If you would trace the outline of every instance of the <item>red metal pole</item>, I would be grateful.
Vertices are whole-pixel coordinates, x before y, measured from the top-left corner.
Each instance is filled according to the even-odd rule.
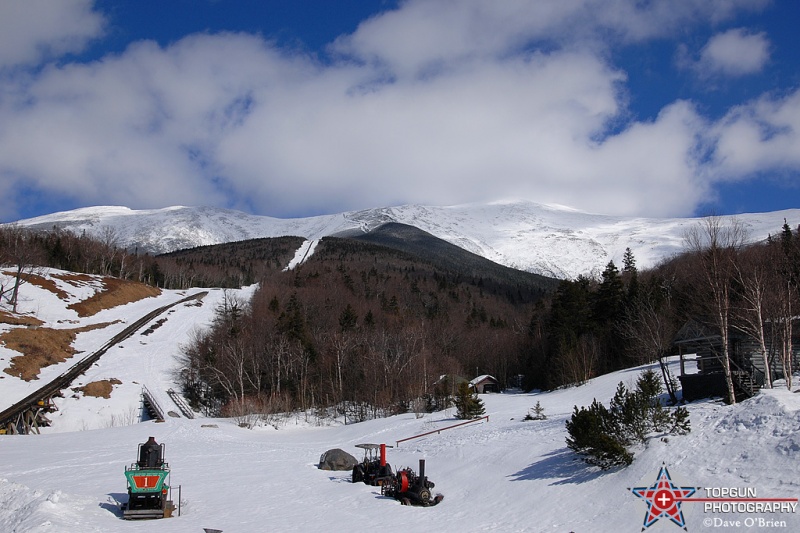
[[[399,446],[399,443],[418,438],[436,433],[437,435],[442,431],[462,426],[468,424],[480,421],[485,419],[489,423],[489,415],[487,415],[476,419],[470,420],[453,425],[436,429],[431,431],[406,438],[396,441],[396,445]]]
[[[380,444],[380,466],[382,467],[386,466],[386,447],[385,443],[381,443],[383,444]]]

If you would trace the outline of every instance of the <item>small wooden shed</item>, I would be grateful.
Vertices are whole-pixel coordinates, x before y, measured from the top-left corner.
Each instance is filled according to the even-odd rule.
[[[499,380],[490,375],[481,375],[470,381],[470,385],[478,394],[491,393],[496,393],[501,391]]]

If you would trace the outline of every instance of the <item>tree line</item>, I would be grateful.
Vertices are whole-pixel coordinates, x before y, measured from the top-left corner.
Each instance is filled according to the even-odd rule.
[[[685,252],[649,270],[638,272],[632,251],[627,250],[621,270],[612,262],[608,263],[600,279],[579,278],[561,281],[555,293],[537,308],[529,325],[525,374],[527,388],[549,389],[572,383],[580,383],[594,376],[634,365],[658,361],[671,354],[672,342],[680,327],[691,318],[720,333],[722,350],[719,356],[726,378],[729,402],[735,402],[731,365],[733,361],[728,336],[733,331],[743,334],[757,344],[768,372],[765,381],[768,388],[776,378],[784,378],[788,387],[792,385],[792,371],[797,368],[794,324],[800,304],[800,226],[794,230],[786,222],[780,232],[761,243],[749,244],[745,228],[733,218],[725,222],[720,217],[706,217],[684,234]],[[667,391],[675,401],[675,384],[666,367],[661,365]],[[778,376],[769,374],[776,362],[782,370]]]
[[[767,241],[748,245],[742,226],[710,216],[685,233],[685,252],[653,268],[639,271],[633,250],[627,250],[620,267],[610,260],[600,277],[558,281],[554,290],[545,291],[538,276],[528,285],[516,278],[505,280],[458,270],[457,264],[433,263],[412,253],[348,239],[325,238],[308,261],[290,272],[282,270],[302,241],[299,237],[264,239],[193,249],[155,257],[118,248],[111,230],[99,240],[61,230],[32,232],[12,226],[0,227],[0,262],[23,272],[41,266],[120,277],[167,288],[187,288],[192,286],[235,287],[259,283],[251,301],[240,301],[228,292],[210,328],[198,332],[183,348],[177,373],[187,398],[196,406],[214,414],[281,411],[336,405],[355,420],[408,409],[441,408],[456,391],[456,376],[494,375],[504,387],[520,385],[526,389],[549,389],[580,383],[598,375],[634,365],[663,360],[680,326],[693,316],[726,333],[734,329],[754,339],[769,362],[778,361],[781,372],[767,379],[785,378],[790,387],[795,350],[792,318],[800,307],[800,230],[787,225]],[[662,365],[662,377],[669,394],[675,397],[675,382]],[[0,287],[4,302],[13,300],[14,286]],[[723,368],[730,366],[731,354],[721,353]]]
[[[194,287],[213,287],[236,288],[257,283],[264,269],[274,269],[286,264],[303,239],[299,237],[284,237],[273,239],[255,239],[241,242],[193,248],[155,256],[122,247],[113,228],[105,227],[97,238],[84,233],[76,234],[58,227],[47,230],[34,230],[11,224],[0,226],[0,264],[13,268],[14,282],[0,288],[0,297],[14,306],[19,286],[44,267],[104,276],[111,276],[168,289],[186,289]]]

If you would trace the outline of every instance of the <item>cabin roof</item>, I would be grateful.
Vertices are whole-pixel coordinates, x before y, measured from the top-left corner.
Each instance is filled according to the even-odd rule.
[[[497,379],[490,375],[482,375],[477,377],[470,381],[470,384],[475,385],[476,385],[484,381],[491,380],[497,383]]]

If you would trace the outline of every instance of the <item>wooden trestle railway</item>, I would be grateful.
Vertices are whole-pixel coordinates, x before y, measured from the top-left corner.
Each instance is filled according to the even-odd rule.
[[[107,350],[128,338],[152,320],[174,306],[194,300],[200,300],[207,295],[207,291],[202,291],[154,310],[137,320],[111,339],[99,349],[83,358],[63,373],[39,389],[0,413],[0,430],[7,434],[22,434],[39,433],[39,427],[48,425],[47,413],[54,411],[53,397],[60,395],[62,390],[70,386],[72,382],[94,364]]]

